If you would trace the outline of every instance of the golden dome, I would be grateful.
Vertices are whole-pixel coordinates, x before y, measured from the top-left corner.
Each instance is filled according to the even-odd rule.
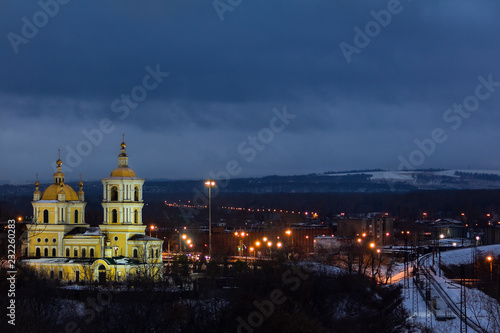
[[[78,196],[76,193],[69,185],[65,184],[53,184],[51,185],[45,189],[42,195],[42,200],[57,200],[58,198],[58,192],[63,191],[65,194],[66,201],[79,201]]]
[[[131,168],[127,167],[117,167],[111,172],[110,177],[136,177],[136,175],[134,171]]]

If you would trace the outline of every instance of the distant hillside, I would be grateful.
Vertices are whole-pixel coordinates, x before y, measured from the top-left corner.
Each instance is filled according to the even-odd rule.
[[[487,189],[500,189],[500,171],[486,170],[444,170],[433,169],[429,170],[401,171],[368,170],[341,172],[328,172],[321,174],[317,174],[290,176],[270,176],[258,178],[238,178],[227,181],[220,181],[218,190],[225,193],[251,193],[255,194],[272,193],[369,193],[392,192],[407,192],[421,190],[464,190]],[[178,193],[193,193],[196,189],[204,190],[203,180],[146,180],[144,190],[145,194]],[[0,200],[4,197],[31,196],[34,189],[34,184],[28,185],[0,185]],[[84,183],[84,190],[88,196],[102,198],[102,185],[100,181],[94,181]],[[77,183],[69,183],[74,189],[78,188]],[[48,184],[41,184],[42,191]]]

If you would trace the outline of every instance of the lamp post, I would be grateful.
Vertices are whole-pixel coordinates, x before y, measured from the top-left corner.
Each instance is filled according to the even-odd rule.
[[[205,183],[205,184],[208,188],[209,196],[209,260],[211,260],[212,256],[212,235],[211,228],[212,230],[211,213],[211,188],[215,186],[216,185],[215,181],[209,180],[208,179]]]
[[[490,267],[490,280],[492,280],[492,264],[493,258],[492,256],[488,256],[487,259],[488,263],[489,261]]]

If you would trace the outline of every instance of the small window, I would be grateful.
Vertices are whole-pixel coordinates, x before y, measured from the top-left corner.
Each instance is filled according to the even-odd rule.
[[[94,250],[92,247],[89,252],[90,252],[90,257],[93,258],[94,256]]]
[[[63,272],[61,271],[59,271],[59,280],[62,280],[63,274]]]
[[[78,257],[78,249],[74,249],[74,257]]]
[[[118,237],[116,235],[114,238],[114,241],[118,241]]]
[[[159,256],[159,252],[158,249],[155,250],[156,258],[160,257]]]
[[[42,256],[41,255],[41,251],[39,247],[37,249],[36,247],[36,252],[35,256],[38,257]]]
[[[133,257],[136,258],[138,257],[138,251],[139,250],[135,249],[133,251]]]
[[[48,257],[49,251],[48,253],[48,248],[44,248],[44,256],[47,257]]]
[[[66,257],[70,257],[70,250],[68,247],[66,250]]]
[[[135,187],[134,194],[134,201],[139,201],[139,187]]]
[[[113,186],[111,189],[111,196],[110,200],[113,201],[118,201],[118,190],[116,186]]]
[[[57,256],[56,252],[56,248],[53,248],[52,251],[52,257],[56,257]]]
[[[75,210],[74,213],[74,223],[79,223],[79,217],[78,210]]]
[[[82,248],[81,255],[82,258],[85,258],[86,256],[86,249],[84,248]]]
[[[49,239],[48,241],[48,238],[45,238],[44,241],[46,243],[48,243]]]
[[[111,216],[112,218],[112,223],[117,223],[117,211],[118,210],[114,209],[113,208]]]
[[[37,238],[37,242],[40,243],[41,241],[41,239],[39,238]]]
[[[52,241],[54,243],[56,243],[57,239],[56,241],[56,238],[53,238]]]
[[[48,210],[44,210],[43,215],[43,223],[49,223],[49,214]]]

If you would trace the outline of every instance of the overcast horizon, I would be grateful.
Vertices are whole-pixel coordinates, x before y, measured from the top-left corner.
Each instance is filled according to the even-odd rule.
[[[37,173],[42,180],[51,180],[59,147],[67,180],[97,180],[108,176],[115,167],[124,133],[130,165],[139,177],[147,179],[203,179],[226,172],[235,178],[318,173],[329,171],[373,169],[399,170],[403,168],[500,169],[499,138],[500,60],[499,31],[500,3],[493,1],[344,1],[226,1],[96,1],[42,0],[38,2],[5,1],[0,3],[0,67],[0,181],[19,182],[34,180]]]

